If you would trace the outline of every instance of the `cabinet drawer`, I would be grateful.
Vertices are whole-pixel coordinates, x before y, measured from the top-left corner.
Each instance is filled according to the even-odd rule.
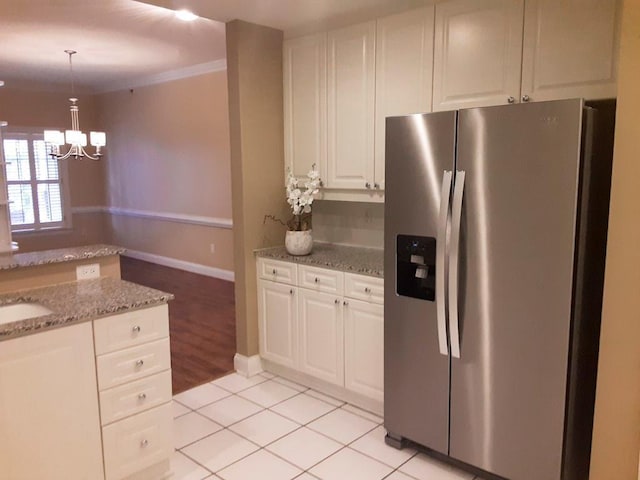
[[[170,353],[169,338],[103,355],[97,357],[98,386],[100,391],[170,369]]]
[[[172,419],[171,404],[167,403],[153,409],[103,427],[103,443],[106,480],[120,480],[156,464],[170,457],[172,449]]]
[[[349,297],[383,305],[384,299],[384,283],[382,278],[373,277],[362,275],[347,273],[345,273],[345,297]]]
[[[299,265],[299,286],[327,293],[333,293],[339,295],[343,295],[344,285],[344,273],[337,271],[303,265]]]
[[[171,370],[167,371],[100,392],[100,401],[101,423],[105,425],[170,401],[172,396]]]
[[[262,279],[274,281],[291,285],[297,285],[297,265],[293,263],[263,258],[258,258],[258,274]]]
[[[103,318],[94,321],[94,333],[96,353],[98,355],[145,343],[169,336],[168,309],[167,303],[155,307],[143,309]]]

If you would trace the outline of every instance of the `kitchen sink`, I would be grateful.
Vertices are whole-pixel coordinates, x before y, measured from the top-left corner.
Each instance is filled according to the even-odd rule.
[[[37,303],[17,303],[13,304],[0,306],[0,325],[26,319],[43,316],[53,313],[51,310]]]

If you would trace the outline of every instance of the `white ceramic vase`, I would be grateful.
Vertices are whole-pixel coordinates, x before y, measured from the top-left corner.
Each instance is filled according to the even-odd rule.
[[[285,248],[290,255],[298,256],[302,256],[310,254],[313,246],[312,230],[308,230],[304,231],[287,231],[285,238]]]

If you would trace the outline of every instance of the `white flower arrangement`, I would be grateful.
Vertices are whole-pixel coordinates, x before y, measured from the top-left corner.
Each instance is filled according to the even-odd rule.
[[[308,180],[304,184],[304,191],[300,186],[300,182],[289,170],[286,189],[287,197],[287,202],[291,207],[293,215],[291,219],[285,223],[280,219],[273,215],[265,215],[263,223],[269,220],[279,223],[287,227],[289,231],[304,231],[311,230],[311,212],[313,201],[318,194],[322,183],[318,172],[314,164],[311,171],[307,174]]]
[[[313,202],[319,191],[321,182],[319,173],[315,168],[315,163],[308,174],[308,181],[304,183],[304,191],[300,189],[300,182],[289,170],[286,190],[287,194],[287,203],[291,206],[294,216],[310,213]]]

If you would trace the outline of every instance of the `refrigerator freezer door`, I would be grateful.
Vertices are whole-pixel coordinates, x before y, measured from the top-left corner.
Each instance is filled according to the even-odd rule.
[[[452,358],[450,456],[511,480],[560,480],[561,473],[566,386],[571,315],[576,215],[581,142],[582,100],[569,100],[459,111],[457,169],[466,171],[460,251],[459,305],[461,346],[459,359]]]
[[[443,173],[454,169],[456,112],[443,112],[435,114],[388,118],[386,125],[385,258],[385,338],[385,427],[392,437],[407,438],[444,454],[448,452],[449,357],[440,353],[436,308],[437,301],[398,295],[398,273],[423,271],[419,269],[396,269],[397,236],[437,237],[442,189]],[[437,279],[444,262],[435,261]],[[414,255],[414,260],[419,263],[419,255]]]

